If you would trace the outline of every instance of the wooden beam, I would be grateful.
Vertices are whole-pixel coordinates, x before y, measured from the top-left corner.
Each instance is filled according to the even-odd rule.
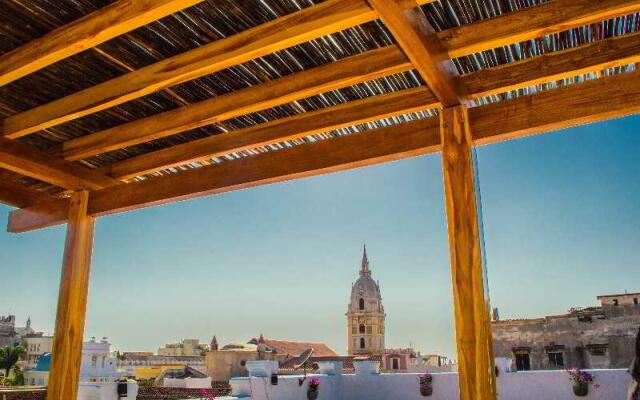
[[[171,175],[92,192],[90,215],[102,215],[185,199],[352,168],[439,151],[439,134],[437,121],[430,119],[391,127],[271,152]],[[511,139],[632,114],[640,112],[640,71],[603,78],[512,100],[475,108],[469,110],[475,145]],[[9,220],[9,232],[21,232],[62,223],[67,219],[64,210],[65,202],[61,200],[46,207],[37,206],[11,212]]]
[[[553,0],[540,5],[524,9],[498,17],[460,26],[440,32],[437,35],[447,50],[450,57],[455,58],[474,53],[540,37],[550,34],[636,12],[640,9],[640,0]]]
[[[496,103],[470,109],[469,114],[472,121],[474,140],[475,145],[483,145],[527,136],[610,119],[622,117],[640,112],[640,70],[613,76],[607,77],[544,92],[536,95],[526,96],[510,101]]]
[[[89,214],[97,216],[114,213],[116,209],[123,211],[230,191],[355,168],[433,152],[438,149],[438,121],[432,118],[327,140],[322,140],[309,145],[298,146],[285,150],[271,152],[170,175],[161,178],[142,181],[121,186],[130,190],[121,191],[116,187],[91,193]],[[63,223],[66,218],[64,200],[59,200],[42,207],[33,207],[11,213],[8,230],[12,232],[22,232]]]
[[[60,152],[67,160],[75,160],[173,134],[207,124],[245,114],[353,84],[404,71],[411,68],[411,64],[395,45],[372,51],[260,85],[139,120],[65,142]],[[634,33],[589,44],[568,50],[556,52],[458,77],[456,87],[468,89],[467,99],[504,92],[541,83],[549,82],[607,68],[640,62],[640,33]],[[119,178],[126,177],[131,173],[136,173],[135,168],[123,175],[113,175]],[[151,153],[149,157],[155,157],[156,153]],[[141,168],[138,173],[147,171]]]
[[[78,165],[73,164],[47,154],[28,145],[13,140],[0,139],[0,167],[27,176],[71,190],[92,189],[99,189],[118,184],[118,181],[100,173]]]
[[[228,94],[138,120],[96,133],[63,142],[62,156],[69,160],[77,160],[124,147],[175,134],[180,132],[269,108],[336,89],[412,69],[411,64],[396,46],[388,46],[295,74]]]
[[[15,178],[18,175],[4,170],[0,170],[0,202],[14,207],[23,208],[46,203],[54,200],[53,198],[30,188],[17,182]]]
[[[338,31],[370,21],[375,18],[375,14],[364,0],[330,0],[242,32],[161,61],[49,103],[4,119],[2,130],[4,136],[13,139],[111,107],[177,84],[203,76]]]
[[[470,124],[466,107],[458,106],[444,109],[440,114],[440,127],[445,198],[454,300],[454,309],[460,396],[460,400],[496,400],[496,395],[490,319],[490,306],[485,285],[486,271],[483,263],[480,218],[477,201],[478,197],[472,149],[473,143]]]
[[[427,88],[420,87],[367,98],[278,120],[201,139],[125,160],[113,165],[107,170],[110,175],[118,179],[126,180],[136,176],[191,162],[224,155],[284,141],[298,139],[310,135],[402,114],[433,108],[440,105]]]
[[[435,31],[431,26],[420,9],[415,8],[403,10],[395,0],[368,0],[371,5],[377,12],[404,52],[420,74],[436,97],[445,107],[460,104],[459,91],[453,78],[458,75],[455,67],[436,36]]]
[[[73,22],[52,31],[0,57],[0,87],[56,62],[102,43],[122,34],[201,2],[202,0],[120,0]]]
[[[308,41],[338,31],[376,19],[378,15],[368,5],[365,0],[330,0],[240,33],[156,63],[52,102],[12,116],[5,119],[0,130],[5,137],[16,138],[109,108],[162,89]],[[455,57],[545,35],[554,32],[624,14],[640,9],[640,0],[555,0],[543,5],[473,24],[440,32],[436,35],[444,44],[449,57]],[[415,6],[416,2],[405,0],[400,3],[404,7]],[[417,4],[424,4],[433,0],[419,0]]]
[[[587,44],[570,49],[550,53],[516,62],[482,70],[477,72],[459,77],[459,81],[468,91],[472,97],[478,97],[502,93],[543,83],[553,82],[591,72],[599,72],[605,69],[632,64],[640,62],[640,31]]]
[[[52,352],[51,369],[46,400],[76,399],[78,389],[86,311],[95,220],[87,214],[89,195],[85,190],[73,194],[70,200],[67,231],[59,293]]]

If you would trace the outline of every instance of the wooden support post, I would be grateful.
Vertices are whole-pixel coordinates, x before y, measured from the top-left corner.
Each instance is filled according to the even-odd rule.
[[[72,194],[69,206],[67,232],[60,285],[53,345],[51,370],[48,387],[47,400],[73,400],[77,398],[87,299],[95,219],[87,214],[89,194],[86,190]]]
[[[472,149],[472,139],[466,106],[456,106],[444,109],[440,115],[440,126],[442,149],[444,183],[453,288],[460,395],[460,400],[496,400],[496,394],[488,295],[485,286],[486,279],[483,260],[481,234]]]

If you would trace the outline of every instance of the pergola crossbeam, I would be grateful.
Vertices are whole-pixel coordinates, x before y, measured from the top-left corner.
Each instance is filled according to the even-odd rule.
[[[402,72],[412,68],[411,64],[396,46],[388,46],[285,77],[190,105],[141,119],[109,129],[66,141],[62,145],[61,155],[68,160],[76,160],[174,134],[191,129],[284,104],[293,101],[370,80]]]
[[[165,88],[305,42],[376,19],[379,15],[363,0],[331,0],[261,25],[235,35],[183,53],[24,112],[6,118],[3,122],[1,131],[4,136],[13,139],[106,109]],[[443,31],[436,34],[450,58],[531,39],[555,32],[640,10],[640,0],[555,0],[545,4],[476,23]],[[427,3],[432,0],[408,1],[400,2],[401,8]]]
[[[431,153],[440,150],[438,121],[433,118],[346,136],[267,153],[148,180],[91,192],[89,214],[98,216],[208,195],[337,171]],[[473,130],[474,146],[516,138],[640,112],[640,71],[599,79],[512,100],[470,109],[469,118]],[[21,232],[65,222],[66,202],[62,200],[43,206],[36,206],[10,213],[9,232]]]
[[[0,57],[0,87],[63,59],[98,45],[113,38],[205,0],[120,0],[30,42]]]
[[[298,139],[314,134],[398,115],[437,107],[439,104],[427,88],[419,87],[366,98],[322,109],[245,128],[174,146],[145,155],[134,157],[112,165],[108,170],[109,174],[118,179],[129,179],[138,175],[197,161],[285,141]]]
[[[368,0],[379,15],[398,43],[400,47],[411,61],[428,86],[444,107],[460,104],[459,97],[459,90],[454,79],[457,74],[455,67],[436,36],[434,30],[426,19],[421,10],[414,8],[403,10],[395,0]]]
[[[120,182],[101,173],[52,156],[21,142],[4,139],[0,139],[0,167],[22,175],[28,176],[51,184],[72,190],[90,189],[94,190],[112,186]]]

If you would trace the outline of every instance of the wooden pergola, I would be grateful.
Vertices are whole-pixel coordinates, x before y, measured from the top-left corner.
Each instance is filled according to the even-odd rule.
[[[552,0],[548,1],[468,0],[329,0],[292,11],[281,4],[300,5],[292,0],[252,1],[154,0],[117,0],[97,10],[83,8],[81,16],[61,26],[42,17],[41,8],[48,0],[8,0],[0,6],[0,34],[16,39],[0,52],[0,202],[16,207],[9,215],[9,232],[25,232],[64,223],[68,225],[59,295],[48,400],[76,399],[85,316],[95,217],[172,202],[438,152],[442,153],[461,395],[461,400],[496,399],[488,302],[482,253],[473,154],[476,146],[636,113],[640,108],[640,73],[635,68],[640,59],[640,0]],[[211,33],[207,41],[167,56],[151,43],[145,50],[156,59],[138,66],[125,48],[109,44],[121,39],[140,46],[145,33],[163,31],[175,42],[190,32],[167,30],[176,22],[194,24]],[[199,88],[208,88],[206,77],[261,65],[262,79],[218,93],[208,91],[197,101],[185,98],[184,83],[199,82]],[[248,23],[232,35],[220,35],[207,16],[215,9],[218,20],[236,21],[235,7],[251,6],[280,12],[264,21]],[[293,54],[311,54],[309,48],[327,55],[324,61],[314,65],[314,57],[271,80],[263,59],[279,61]],[[327,98],[328,93],[361,93],[364,87],[382,87],[377,95],[343,96],[341,101],[311,109],[299,105],[308,98]],[[331,53],[345,37],[353,43],[363,42],[368,35],[382,37],[376,46],[356,46],[342,58]],[[82,58],[89,53],[120,69],[111,76],[93,76],[94,58]],[[172,107],[131,112],[130,104],[160,103],[158,94],[176,101]],[[29,26],[8,32],[25,21],[51,28],[43,34],[29,31]],[[238,123],[256,115],[269,116],[243,124]],[[393,82],[414,82],[403,87]]]

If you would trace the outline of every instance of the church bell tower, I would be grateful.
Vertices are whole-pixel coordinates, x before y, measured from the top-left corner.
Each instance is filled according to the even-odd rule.
[[[372,279],[365,244],[358,279],[352,286],[350,303],[346,314],[347,318],[348,340],[347,346],[349,355],[356,356],[383,356],[385,347],[384,338],[385,329],[384,324],[385,316],[379,284]]]

